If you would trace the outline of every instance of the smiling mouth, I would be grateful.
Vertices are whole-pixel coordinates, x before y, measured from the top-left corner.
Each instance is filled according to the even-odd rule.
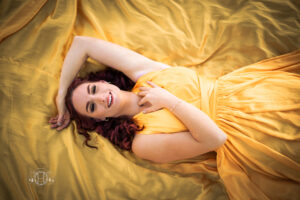
[[[110,108],[113,102],[113,96],[111,92],[109,92],[108,103],[108,108]]]

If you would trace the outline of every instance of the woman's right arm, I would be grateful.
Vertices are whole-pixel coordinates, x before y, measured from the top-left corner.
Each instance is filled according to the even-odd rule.
[[[81,68],[88,56],[87,57],[86,51],[84,47],[83,41],[81,40],[77,37],[75,37],[68,52],[66,56],[63,64],[61,73],[60,80],[58,95],[62,98],[64,98],[67,92],[68,88]]]
[[[99,62],[103,64],[111,67],[117,70],[122,72],[135,82],[137,81],[140,76],[149,72],[153,71],[160,70],[171,67],[167,65],[150,59],[144,56],[129,49],[113,43],[103,40],[95,38],[84,36],[75,36],[72,44],[67,54],[63,64],[60,81],[60,85],[59,94],[65,95],[68,88],[74,78],[87,58],[90,57]]]
[[[70,121],[70,115],[65,105],[65,97],[67,93],[68,88],[72,82],[79,71],[81,67],[87,58],[87,56],[86,52],[84,48],[82,48],[83,42],[77,37],[75,37],[67,54],[62,67],[62,72],[61,72],[59,88],[58,93],[56,99],[56,107],[57,105],[58,114],[56,117],[52,117],[49,121],[50,125],[51,123],[51,128],[55,128],[59,131],[67,127]]]

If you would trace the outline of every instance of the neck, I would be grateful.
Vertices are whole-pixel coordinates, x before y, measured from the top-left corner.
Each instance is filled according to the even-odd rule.
[[[136,94],[132,92],[124,91],[122,91],[123,98],[125,99],[123,106],[123,109],[120,115],[132,117],[137,114],[141,112],[144,108],[143,106],[139,106],[138,103],[141,98]]]

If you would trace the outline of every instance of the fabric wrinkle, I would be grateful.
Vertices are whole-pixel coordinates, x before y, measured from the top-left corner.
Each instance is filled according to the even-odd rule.
[[[208,78],[201,76],[197,76],[199,77],[199,81],[201,93],[201,99],[200,104],[201,102],[200,110],[202,110],[204,112],[214,121],[216,120],[216,116],[217,94],[217,89],[218,83],[217,79]]]

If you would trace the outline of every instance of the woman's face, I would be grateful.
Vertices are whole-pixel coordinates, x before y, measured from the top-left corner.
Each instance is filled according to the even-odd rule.
[[[103,120],[107,117],[117,117],[119,112],[122,108],[120,94],[120,89],[116,86],[108,83],[104,81],[99,81],[95,82],[90,82],[84,83],[80,85],[73,91],[72,98],[72,102],[76,111],[82,115],[94,118]]]

